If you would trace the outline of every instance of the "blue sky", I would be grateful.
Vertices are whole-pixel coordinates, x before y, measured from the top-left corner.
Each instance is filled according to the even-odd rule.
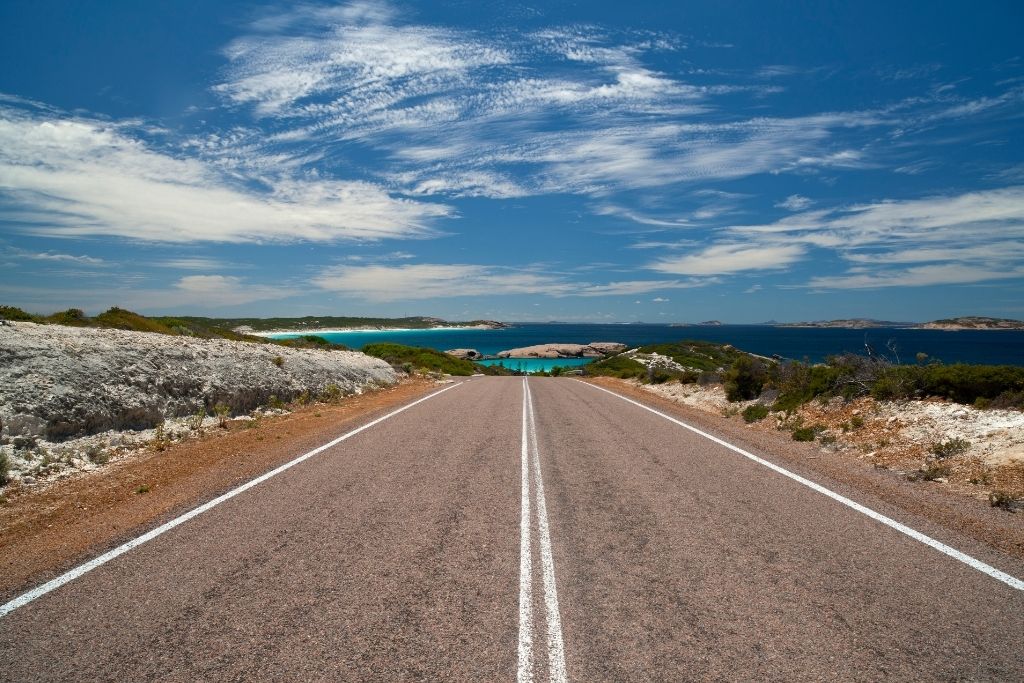
[[[942,3],[597,2],[245,3],[35,0],[0,5],[0,241],[0,301],[43,312],[74,306],[95,312],[116,304],[143,312],[221,315],[435,315],[454,319],[760,322],[863,316],[914,321],[969,314],[1024,318],[1024,10],[1018,2]]]

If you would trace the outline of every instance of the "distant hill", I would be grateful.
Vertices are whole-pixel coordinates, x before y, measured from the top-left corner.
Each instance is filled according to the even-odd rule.
[[[823,321],[812,321],[789,323],[775,323],[779,327],[822,328],[860,329],[881,328],[906,328],[915,326],[915,323],[889,321],[861,318],[854,318],[852,319],[842,319]]]
[[[452,322],[433,317],[373,318],[326,316],[310,316],[298,318],[216,318],[189,316],[160,316],[150,317],[114,307],[96,316],[89,316],[79,309],[69,309],[48,315],[34,315],[15,307],[0,305],[0,318],[13,321],[34,322],[40,324],[58,324],[77,327],[96,327],[205,338],[221,338],[245,341],[268,341],[254,333],[282,330],[305,332],[327,329],[426,329],[442,327],[478,326],[482,328],[507,328],[505,323],[482,320],[463,322]],[[298,346],[303,340],[288,340]],[[313,344],[320,343],[306,339]]]
[[[917,329],[959,330],[1024,330],[1024,321],[1011,319],[976,316],[966,316],[937,320],[916,326]]]

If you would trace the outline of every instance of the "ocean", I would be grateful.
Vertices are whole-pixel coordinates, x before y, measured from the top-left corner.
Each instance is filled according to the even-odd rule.
[[[735,325],[676,327],[652,324],[589,324],[523,323],[499,330],[458,329],[348,332],[320,335],[356,350],[369,343],[391,342],[437,349],[472,348],[486,355],[493,355],[502,350],[551,342],[570,343],[587,343],[597,341],[621,342],[632,348],[645,344],[677,341],[689,339],[729,343],[742,350],[766,356],[778,355],[784,358],[820,362],[828,356],[846,352],[865,353],[865,343],[880,351],[889,353],[886,347],[892,341],[901,362],[912,363],[919,352],[946,363],[997,364],[1024,365],[1024,331],[951,331],[884,328],[863,330]],[[523,368],[528,371],[548,369],[551,364],[542,361]]]

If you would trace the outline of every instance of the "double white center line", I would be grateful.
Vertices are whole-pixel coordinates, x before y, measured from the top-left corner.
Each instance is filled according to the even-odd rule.
[[[539,630],[534,622],[533,596],[532,525],[535,510],[546,621],[547,668],[549,681],[562,683],[567,681],[566,669],[553,557],[552,552],[532,400],[528,382],[525,376],[523,382],[523,407],[521,463],[521,522],[518,669],[517,680],[522,683],[534,680],[534,634]],[[531,468],[533,474],[531,491]]]

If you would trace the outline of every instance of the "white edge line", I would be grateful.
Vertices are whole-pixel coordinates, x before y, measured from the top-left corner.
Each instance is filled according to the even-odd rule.
[[[566,683],[567,675],[558,599],[555,569],[550,537],[544,490],[537,439],[536,422],[528,381],[524,378],[524,388],[529,408],[530,424],[530,433],[533,449],[533,459],[541,559],[547,621],[547,632],[549,667],[549,681],[556,683]]]
[[[347,433],[296,458],[169,521],[136,538],[129,541],[13,599],[0,607],[0,618],[38,598],[78,578],[94,569],[192,519],[230,499],[268,480],[302,462],[375,425],[408,409],[460,385],[459,382],[408,404]]]
[[[729,449],[751,460],[822,494],[871,518],[983,573],[1015,589],[1024,591],[1024,581],[1012,576],[901,523],[775,464],[655,409],[599,386],[580,380],[576,381],[617,397],[655,414]]]
[[[518,660],[517,679],[518,683],[529,683],[533,681],[532,640],[532,567],[531,544],[531,516],[527,414],[527,400],[524,377],[524,385],[522,407],[521,485],[520,550],[519,630],[518,639]]]

